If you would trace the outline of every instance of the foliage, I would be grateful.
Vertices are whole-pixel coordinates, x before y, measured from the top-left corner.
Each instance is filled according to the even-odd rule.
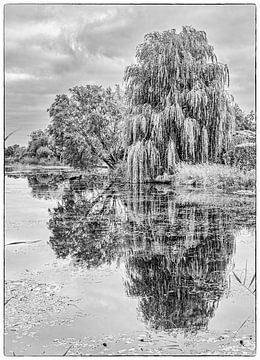
[[[247,130],[238,130],[240,131],[236,131],[233,141],[233,146],[232,146],[230,151],[234,150],[235,146],[238,145],[245,143],[252,143],[252,144],[256,142],[256,135],[255,131]]]
[[[17,144],[13,144],[15,145],[7,146],[9,147],[5,148],[5,157],[15,157],[17,153],[17,150],[21,147]]]
[[[235,120],[236,126],[236,130],[240,130],[243,129],[243,125],[245,117],[245,115],[241,108],[240,108],[238,104],[235,104],[234,108],[235,114]]]
[[[112,182],[123,183],[127,182],[127,165],[124,159],[117,163],[113,171],[108,173],[110,181]]]
[[[233,139],[233,143],[230,149],[225,155],[225,159],[226,163],[236,166],[242,169],[247,170],[255,169],[256,163],[256,135],[255,116],[253,111],[246,115],[240,108],[236,103],[235,108],[236,130]]]
[[[19,162],[25,165],[37,165],[39,164],[39,160],[35,157],[30,156],[26,155],[19,161]]]
[[[21,159],[20,159],[16,161],[23,165],[32,165],[51,166],[60,166],[61,164],[57,159],[53,157],[49,158],[44,158],[46,157],[39,158],[31,156],[25,154]]]
[[[53,152],[49,149],[50,148],[46,146],[42,146],[37,149],[36,154],[37,158],[48,158],[52,156],[53,154]]]
[[[128,155],[127,160],[129,177],[132,182],[142,182],[147,179],[152,179],[165,171],[172,172],[176,162],[181,161],[195,162],[220,161],[223,154],[229,149],[234,129],[234,114],[232,97],[226,92],[226,87],[229,83],[229,74],[227,65],[218,62],[212,46],[208,44],[206,33],[186,26],[178,35],[175,30],[151,33],[145,36],[144,43],[138,46],[136,55],[137,63],[128,67],[125,72],[126,94],[130,110],[126,125],[126,145],[128,149]]]
[[[238,105],[239,104],[235,104],[234,108],[235,112],[235,116],[236,130],[246,130],[255,131],[255,115],[252,109],[249,114],[246,115]]]
[[[114,166],[123,154],[121,139],[122,113],[123,112],[122,99],[118,91],[113,92],[110,88],[104,90],[101,86],[93,85],[87,85],[85,86],[76,86],[69,90],[69,95],[57,95],[55,100],[48,111],[51,119],[51,123],[48,129],[53,141],[56,152],[59,152],[65,162],[76,167],[84,167],[94,165],[101,161],[106,163],[110,168],[114,168]]]
[[[49,144],[49,140],[47,130],[45,130],[39,129],[34,131],[30,134],[30,138],[28,144],[27,150],[27,154],[30,156],[36,157],[38,149],[42,148],[43,147],[47,148]]]
[[[250,171],[251,170],[256,168],[256,145],[254,142],[248,143],[250,142],[244,142],[244,143],[236,145],[233,151],[230,155],[232,164],[244,170]]]
[[[6,147],[4,152],[5,158],[6,159],[4,160],[11,159],[15,162],[17,162],[19,161],[26,155],[27,151],[26,147],[18,145],[19,144],[16,144]]]
[[[27,165],[41,165],[45,166],[52,165],[61,165],[60,161],[56,155],[50,138],[47,130],[38,129],[32,132],[29,139],[27,147],[23,146],[20,146],[16,144],[5,148],[5,159],[7,163],[19,163]]]
[[[244,128],[248,130],[255,131],[256,129],[255,114],[253,110],[251,110],[250,113],[245,116]]]

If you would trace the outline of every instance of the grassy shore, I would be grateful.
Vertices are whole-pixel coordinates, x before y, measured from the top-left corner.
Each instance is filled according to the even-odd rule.
[[[22,165],[27,166],[25,165],[30,165],[35,166],[33,165],[50,166],[62,166],[63,164],[56,159],[54,158],[49,158],[51,159],[44,158],[38,159],[35,157],[26,156],[18,161],[17,159],[11,158],[5,158],[5,165],[11,166]]]
[[[255,170],[245,171],[238,168],[226,165],[212,164],[199,164],[193,165],[182,163],[177,166],[177,170],[175,180],[176,185],[184,186],[188,185],[196,187],[211,188],[215,188],[226,189],[228,188],[254,191],[256,185]]]
[[[255,170],[242,170],[237,167],[232,167],[227,165],[213,164],[195,164],[193,165],[185,163],[181,163],[176,166],[176,171],[175,175],[168,176],[166,173],[162,176],[158,176],[153,182],[164,183],[171,183],[175,186],[191,186],[195,188],[212,189],[221,189],[244,190],[255,191],[256,185],[256,175]],[[37,167],[60,167],[74,169],[58,162],[46,161],[47,162],[41,161],[37,163],[26,162],[24,163],[10,162],[6,161],[5,166],[15,167],[18,171],[18,169]],[[126,168],[125,163],[120,163],[116,169],[108,174],[112,181],[123,181],[127,182],[126,173]],[[95,168],[87,171],[89,173],[94,172]],[[96,170],[99,169],[99,173],[101,168],[97,166]],[[105,172],[108,170],[102,168]]]

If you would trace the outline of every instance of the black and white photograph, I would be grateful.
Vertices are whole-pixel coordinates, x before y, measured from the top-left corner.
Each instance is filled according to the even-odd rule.
[[[103,356],[182,356],[256,356],[256,106],[256,55],[257,5],[249,2],[158,3],[154,2],[97,3],[7,2],[2,6],[3,28],[3,208],[3,354],[8,357]]]

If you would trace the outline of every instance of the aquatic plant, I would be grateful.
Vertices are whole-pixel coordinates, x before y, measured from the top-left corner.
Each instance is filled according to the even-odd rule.
[[[176,162],[180,160],[194,163],[199,162],[205,163],[209,161],[218,162],[222,159],[222,156],[229,148],[234,130],[234,120],[233,99],[226,90],[229,83],[229,73],[227,65],[218,62],[212,46],[208,44],[206,33],[189,27],[185,26],[179,34],[173,29],[161,33],[157,32],[146,35],[143,43],[137,47],[136,57],[137,63],[127,67],[124,78],[126,85],[126,96],[129,108],[129,115],[126,121],[125,143],[128,150],[127,158],[129,179],[133,182],[142,182],[147,179],[152,179],[166,171],[171,173]]]

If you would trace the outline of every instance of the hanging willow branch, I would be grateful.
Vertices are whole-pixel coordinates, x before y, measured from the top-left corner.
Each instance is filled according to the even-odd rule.
[[[227,65],[218,62],[212,46],[208,44],[206,33],[186,26],[178,35],[174,29],[160,33],[156,32],[146,35],[143,43],[138,46],[136,56],[137,63],[127,67],[125,72],[126,94],[129,107],[129,115],[127,120],[125,137],[128,154],[127,158],[129,179],[133,182],[139,182],[153,178],[165,171],[172,172],[177,161],[198,162],[221,161],[222,156],[229,148],[234,130],[234,119],[233,100],[226,89],[229,85],[229,73]]]

